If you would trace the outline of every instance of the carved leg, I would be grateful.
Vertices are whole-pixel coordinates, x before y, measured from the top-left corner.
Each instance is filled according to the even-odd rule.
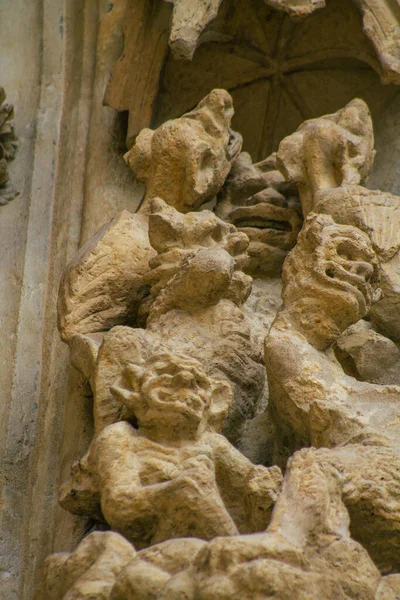
[[[87,600],[88,598],[102,600],[108,597],[122,568],[134,558],[136,553],[134,547],[121,536],[113,532],[94,532],[85,538],[72,554],[55,554],[46,559],[43,569],[41,584],[36,593],[36,600]]]
[[[311,448],[299,451],[289,460],[281,494],[275,506],[268,532],[279,536],[301,548],[305,547],[311,538],[318,535],[320,545],[326,537],[327,544],[334,537],[348,535],[349,517],[346,509],[342,501],[342,484],[340,474],[330,460],[318,460],[318,451]]]

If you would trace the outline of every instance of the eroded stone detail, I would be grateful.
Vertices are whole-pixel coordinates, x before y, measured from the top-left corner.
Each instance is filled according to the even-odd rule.
[[[6,94],[3,87],[0,87],[0,205],[5,204],[14,199],[19,194],[13,188],[9,179],[8,166],[8,162],[14,159],[18,146],[18,139],[15,134],[14,130],[14,126],[11,121],[14,116],[14,111],[12,105],[4,102],[6,98]]]
[[[357,0],[356,4],[362,16],[364,33],[370,40],[376,49],[388,82],[394,78],[398,80],[400,68],[399,59],[399,43],[396,31],[400,22],[400,10],[396,8],[392,9],[389,2],[376,2],[376,0]],[[217,15],[222,0],[208,0],[199,4],[193,0],[166,0],[174,5],[173,16],[169,44],[176,58],[192,59],[202,33],[206,27]],[[325,0],[263,0],[267,5],[276,10],[285,12],[290,16],[296,18],[303,18],[326,6]]]
[[[134,146],[125,156],[125,160],[139,181],[143,181],[146,186],[143,211],[148,210],[148,201],[155,197],[159,197],[182,212],[196,210],[203,204],[213,199],[223,184],[230,170],[232,160],[238,155],[241,149],[242,139],[239,134],[231,130],[230,125],[234,113],[232,99],[226,91],[217,89],[213,91],[201,101],[195,109],[178,119],[167,121],[155,131],[144,129],[137,138]]]
[[[323,7],[324,2],[281,0],[256,0],[250,4],[242,0],[210,0],[199,2],[184,0],[169,2],[150,0],[129,0],[123,10],[124,51],[114,68],[112,77],[105,94],[104,102],[119,111],[129,111],[127,147],[131,147],[137,135],[143,128],[183,113],[196,104],[200,98],[217,85],[239,93],[237,97],[243,105],[242,87],[249,86],[248,94],[261,98],[250,104],[258,113],[259,123],[250,115],[240,117],[249,125],[254,141],[245,140],[260,160],[274,150],[279,139],[289,132],[278,116],[297,125],[301,119],[332,110],[326,102],[325,86],[337,86],[332,96],[337,96],[339,104],[356,93],[345,77],[335,76],[329,64],[335,60],[340,67],[353,68],[355,80],[359,77],[356,60],[374,69],[384,83],[399,84],[400,78],[398,29],[400,25],[400,9],[388,0],[341,0]],[[189,57],[198,46],[193,62],[178,60],[168,50],[168,38]],[[265,116],[258,112],[262,98],[266,101]],[[314,100],[308,92],[311,86],[317,92]],[[301,17],[308,11],[308,18],[293,18],[296,14]],[[369,86],[364,88],[366,97],[370,97]],[[259,86],[263,81],[262,96],[259,96]],[[319,77],[324,84],[318,85]],[[214,18],[219,5],[218,16]]]
[[[98,231],[96,235],[84,245],[68,266],[61,282],[58,305],[59,327],[64,341],[70,341],[73,335],[99,332],[121,323],[135,325],[140,303],[149,292],[144,276],[155,253],[148,240],[148,218],[151,200],[158,196],[181,212],[193,211],[212,199],[222,186],[230,169],[232,161],[241,150],[241,136],[229,128],[234,111],[231,96],[223,90],[213,90],[194,110],[178,119],[169,121],[155,131],[147,129],[142,131],[135,145],[124,158],[139,180],[145,182],[146,190],[139,212],[133,215],[125,210]]]
[[[229,444],[225,438],[214,432],[220,429],[231,398],[229,387],[225,383],[210,379],[203,370],[199,362],[186,356],[164,353],[152,355],[147,361],[126,365],[123,386],[114,386],[111,391],[126,408],[125,418],[136,423],[136,428],[126,421],[107,426],[94,440],[87,455],[74,466],[71,481],[64,485],[61,494],[61,502],[64,507],[80,514],[88,514],[95,517],[101,512],[113,529],[122,533],[140,548],[177,537],[191,536],[210,539],[218,535],[234,535],[241,531],[263,530],[266,526],[281,483],[280,468],[256,467]]]
[[[398,558],[400,505],[399,484],[399,400],[400,388],[396,385],[381,385],[357,380],[347,375],[335,357],[333,343],[351,325],[363,318],[380,296],[378,285],[378,262],[367,235],[352,226],[335,224],[330,216],[310,214],[301,233],[296,247],[285,262],[283,274],[283,308],[274,323],[266,341],[265,354],[270,390],[270,411],[275,424],[279,451],[291,453],[305,446],[313,446],[320,450],[312,450],[318,463],[336,465],[343,482],[343,498],[350,512],[352,533],[367,549],[384,573],[396,571],[400,568]]]
[[[245,270],[254,277],[274,277],[280,275],[284,259],[288,251],[294,247],[302,222],[302,213],[298,198],[297,186],[288,184],[278,169],[275,154],[254,165],[248,153],[241,153],[235,161],[224,186],[218,197],[216,212],[220,217],[233,223],[237,228],[248,236],[250,242],[248,248],[249,260]]]
[[[93,393],[94,437],[85,455],[72,466],[70,478],[60,487],[60,503],[69,511],[87,516],[113,531],[91,533],[72,554],[50,556],[45,563],[39,597],[48,600],[58,597],[152,600],[258,598],[297,598],[395,600],[399,588],[400,504],[400,402],[398,337],[393,310],[399,299],[398,257],[400,248],[397,227],[399,198],[363,187],[374,159],[372,123],[366,103],[356,99],[335,114],[308,121],[281,143],[277,154],[253,165],[247,154],[240,154],[241,137],[231,131],[232,101],[226,91],[214,90],[191,112],[152,131],[143,130],[126,161],[147,188],[140,214],[123,213],[102,229],[68,268],[60,292],[60,325],[74,364],[85,376]],[[272,466],[255,465],[232,445],[241,443],[245,423],[266,406],[265,375],[259,349],[264,338],[269,394],[264,433],[272,446],[264,462]],[[217,193],[216,213],[200,208]],[[272,316],[277,311],[282,263],[282,304],[271,326]]]
[[[400,225],[400,198],[389,193],[378,190],[370,190],[363,186],[370,172],[375,154],[372,122],[368,108],[362,100],[356,99],[335,114],[307,121],[293,134],[282,141],[278,151],[278,163],[287,180],[297,184],[304,214],[313,211],[332,215],[336,222],[355,226],[368,234],[380,263],[381,286],[383,294],[382,300],[372,308],[371,318],[382,332],[397,341],[400,339],[400,325],[396,316],[400,308],[400,282],[399,278],[400,256],[400,239],[398,232]]]

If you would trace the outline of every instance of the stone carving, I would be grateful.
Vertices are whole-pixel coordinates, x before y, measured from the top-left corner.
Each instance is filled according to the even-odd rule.
[[[152,214],[149,220],[149,238],[153,247],[158,253],[157,257],[150,261],[151,271],[147,274],[146,281],[151,284],[150,293],[154,300],[151,306],[148,323],[174,309],[197,311],[216,305],[220,299],[229,299],[237,306],[242,305],[250,292],[251,278],[242,272],[247,260],[248,239],[233,226],[225,223],[208,210],[183,215],[156,197],[152,202]]]
[[[171,540],[136,552],[132,545],[119,534],[112,532],[93,532],[86,537],[72,554],[63,553],[53,555],[47,558],[43,567],[41,584],[36,591],[35,600],[59,600],[73,594],[76,600],[82,600],[91,598],[114,599],[142,598],[147,600],[157,598],[163,587],[172,577],[190,567],[201,549],[206,545],[205,541],[194,538]]]
[[[140,303],[146,295],[147,289],[143,282],[143,276],[148,270],[148,261],[154,254],[148,240],[147,229],[147,220],[142,214],[132,214],[127,211],[123,211],[98,231],[96,235],[83,246],[68,266],[61,282],[58,303],[59,328],[64,341],[70,341],[74,335],[100,332],[122,323],[135,325]]]
[[[127,365],[125,372],[125,387],[114,386],[112,390],[127,410],[126,418],[137,422],[137,429],[127,422],[119,422],[106,427],[94,440],[87,456],[73,467],[72,478],[64,488],[61,497],[62,505],[72,511],[97,517],[101,509],[103,516],[114,530],[121,532],[139,548],[177,537],[191,536],[210,539],[218,535],[234,535],[241,531],[256,531],[266,528],[281,482],[280,468],[255,467],[222,436],[215,433],[221,426],[231,398],[227,384],[210,379],[202,369],[199,362],[186,356],[163,353],[152,356],[145,362]]]
[[[94,532],[87,536],[79,545],[73,554],[63,553],[54,554],[47,558],[43,566],[41,583],[36,592],[35,596],[36,600],[60,600],[69,596],[81,600],[92,598],[108,598],[116,579],[125,565],[129,564],[136,554],[134,548],[123,537],[112,532]]]
[[[355,100],[334,114],[307,121],[281,143],[277,153],[256,164],[241,149],[241,137],[231,131],[232,102],[228,93],[215,89],[191,112],[152,131],[143,130],[125,160],[146,187],[140,215],[121,214],[99,232],[68,269],[60,290],[60,328],[71,349],[71,360],[88,379],[93,395],[94,436],[85,455],[72,465],[71,476],[60,488],[60,504],[72,513],[84,515],[112,531],[90,533],[72,554],[53,555],[46,560],[38,599],[99,597],[112,600],[270,598],[304,598],[394,600],[399,591],[400,497],[400,389],[398,336],[393,311],[399,299],[398,265],[400,245],[396,228],[399,212],[398,197],[363,187],[374,159],[372,121],[364,101]],[[232,445],[240,445],[245,424],[266,404],[265,375],[259,350],[263,337],[269,392],[263,432],[273,446],[266,459],[274,466],[255,465]],[[200,207],[217,194],[216,214]],[[282,305],[271,326],[273,312],[277,309],[282,265]],[[140,218],[142,238],[135,234]]]
[[[118,111],[129,111],[127,146],[131,147],[138,133],[145,127],[160,123],[187,111],[214,87],[225,87],[238,103],[239,120],[236,125],[246,138],[246,149],[260,160],[275,149],[278,142],[306,118],[332,110],[334,97],[340,103],[362,93],[371,101],[371,87],[376,79],[365,81],[366,73],[359,74],[356,61],[361,61],[375,71],[384,83],[398,84],[400,80],[399,45],[397,33],[400,23],[400,9],[388,0],[336,0],[335,4],[309,0],[256,0],[250,4],[245,0],[208,0],[200,3],[189,0],[167,2],[152,0],[130,0],[121,8],[124,49],[115,67],[103,101]],[[175,51],[184,53],[186,58],[190,58],[197,47],[192,61],[176,60]],[[381,105],[378,98],[390,92],[382,86],[377,96],[377,115]],[[350,85],[346,74],[349,68],[354,69]],[[326,86],[332,86],[331,93],[326,94]],[[248,97],[244,103],[244,87]],[[168,50],[168,37],[172,48]]]
[[[398,576],[381,577],[367,552],[350,538],[348,514],[341,500],[340,474],[334,466],[316,464],[312,450],[301,450],[289,462],[282,493],[276,505],[271,524],[266,532],[244,536],[220,537],[208,543],[194,538],[185,538],[166,541],[135,553],[126,549],[127,542],[116,533],[91,533],[71,555],[55,555],[48,558],[43,570],[42,586],[37,597],[46,600],[61,597],[50,594],[53,589],[74,590],[77,600],[84,600],[89,592],[111,600],[157,599],[162,600],[174,600],[178,598],[210,600],[217,598],[267,598],[292,599],[294,588],[298,599],[320,598],[334,600],[338,598],[382,600],[395,600],[398,587]],[[104,557],[119,546],[124,548],[119,557],[114,554],[112,566],[104,573]],[[84,589],[82,583],[90,580],[90,588]],[[292,514],[299,518],[293,522]]]
[[[111,264],[107,246],[99,252],[95,246],[92,255],[85,249],[68,268],[60,289],[60,316],[61,330],[67,333],[68,318],[84,317],[69,338],[72,362],[91,383],[94,394],[94,415],[96,431],[120,419],[120,407],[115,407],[109,391],[112,378],[124,362],[129,360],[129,352],[137,353],[137,345],[160,346],[186,354],[201,361],[205,369],[211,376],[227,380],[233,386],[234,401],[227,417],[224,430],[232,440],[239,440],[245,419],[253,417],[263,394],[265,380],[260,343],[254,337],[250,320],[241,307],[251,291],[251,278],[242,272],[247,260],[247,237],[232,225],[225,223],[209,211],[183,215],[160,199],[153,199],[150,206],[154,212],[149,217],[149,240],[157,255],[149,261],[150,270],[140,278],[129,270],[129,254],[137,248],[141,238],[124,235],[120,244],[115,227],[106,228],[102,241],[109,239],[115,251],[110,257],[121,256],[121,263],[117,269],[112,261],[111,277],[101,270],[104,260]],[[75,301],[76,311],[66,312],[62,303],[72,287],[68,282],[75,270],[79,276],[83,275],[88,264],[86,295]],[[125,328],[125,332],[115,331],[116,343],[112,329],[99,350],[103,335],[92,336],[105,323],[105,319],[134,324],[129,316],[128,308],[134,310],[140,325],[146,326],[146,331]],[[132,289],[149,290],[149,294],[138,304],[138,293],[132,294]],[[115,304],[115,309],[109,310],[113,297],[123,299]],[[124,338],[123,347],[117,348],[122,334]],[[123,215],[122,224],[132,219]],[[115,279],[122,279],[119,286],[114,285]],[[135,288],[126,286],[132,281]],[[109,288],[105,287],[106,275]],[[98,290],[103,292],[98,298]]]
[[[297,184],[304,214],[308,214],[311,210],[332,215],[336,222],[356,226],[368,234],[380,262],[381,287],[383,292],[382,301],[372,308],[371,318],[383,333],[396,340],[400,340],[400,325],[396,316],[400,306],[400,283],[398,272],[400,265],[400,239],[398,235],[400,224],[400,198],[386,192],[368,189],[362,186],[370,172],[375,154],[372,123],[368,108],[363,101],[356,99],[335,114],[307,121],[292,135],[281,142],[277,157],[278,163],[287,180]]]
[[[234,162],[223,189],[219,195],[216,211],[218,216],[233,223],[238,229],[246,234],[249,239],[247,272],[256,278],[266,276],[272,277],[280,275],[283,263],[288,251],[294,247],[302,222],[302,214],[296,186],[288,184],[276,165],[276,156],[272,155],[260,163],[253,164],[248,153],[241,153]]]
[[[241,136],[231,130],[230,123],[234,112],[231,97],[223,90],[213,90],[195,109],[181,118],[167,122],[154,132],[148,129],[142,132],[135,145],[126,156],[126,161],[139,180],[146,182],[146,193],[139,212],[133,215],[124,211],[107,224],[83,247],[67,268],[60,286],[58,309],[60,331],[64,340],[69,342],[74,334],[100,332],[122,323],[135,325],[139,303],[149,293],[143,278],[154,253],[148,240],[148,216],[151,198],[159,196],[170,205],[183,212],[195,210],[213,198],[223,184],[230,169],[231,162],[241,150]]]
[[[6,95],[3,87],[0,87],[0,205],[5,205],[19,194],[13,189],[9,180],[8,166],[8,162],[14,159],[18,146],[18,140],[14,132],[14,127],[12,121],[14,114],[12,104],[4,103]]]
[[[142,211],[148,211],[148,203],[151,198],[159,197],[182,212],[195,210],[212,199],[222,186],[230,170],[232,160],[240,153],[242,141],[240,134],[232,131],[230,125],[234,113],[232,99],[226,91],[216,89],[203,99],[193,111],[187,113],[180,118],[168,121],[162,125],[155,131],[144,129],[137,138],[134,146],[125,156],[126,161],[138,180],[146,183],[146,190]]]
[[[158,597],[169,599],[179,597],[179,593],[191,599],[198,598],[209,600],[216,598],[278,598],[284,600],[293,598],[293,590],[299,599],[320,598],[331,600],[338,598],[374,598],[381,581],[379,573],[366,551],[350,538],[348,530],[348,514],[341,501],[337,472],[333,467],[324,469],[324,485],[320,481],[321,471],[309,455],[309,450],[303,450],[295,455],[289,463],[282,492],[274,511],[271,524],[265,533],[235,538],[217,538],[201,549],[191,568],[171,578]],[[296,468],[301,463],[301,476]],[[293,523],[293,513],[297,517]]]
[[[200,35],[206,27],[217,15],[222,0],[207,0],[200,5],[192,0],[165,0],[173,5],[173,13],[169,43],[171,49],[176,58],[191,60],[194,54]]]
[[[183,216],[161,201],[154,200],[153,207],[157,212],[150,216],[149,233],[152,245],[158,250],[158,256],[150,262],[152,268],[147,279],[151,285],[151,297],[143,308],[150,311],[147,320],[147,331],[159,336],[172,351],[179,348],[181,352],[199,360],[211,376],[228,380],[234,390],[234,401],[227,417],[224,430],[231,440],[237,442],[246,419],[253,417],[262,396],[265,380],[261,349],[254,338],[251,320],[241,307],[251,291],[251,278],[243,273],[247,258],[246,251],[248,240],[244,234],[236,231],[235,226],[226,224],[208,210]]]
[[[400,10],[392,10],[388,2],[382,2],[377,6],[375,0],[357,0],[356,5],[362,15],[365,34],[375,47],[382,63],[383,68],[387,71],[388,80],[399,75],[398,42],[396,35],[396,27],[399,27]],[[169,44],[176,57],[188,59],[192,59],[201,34],[205,28],[216,16],[222,0],[209,0],[201,4],[200,10],[194,0],[166,0],[174,5],[172,24]],[[285,12],[292,17],[303,18],[324,7],[326,3],[325,0],[263,0],[267,5],[274,9]]]
[[[398,556],[400,507],[399,500],[399,463],[398,452],[400,387],[393,385],[380,385],[359,381],[346,375],[331,346],[348,327],[364,317],[380,296],[378,281],[378,262],[367,235],[354,227],[334,223],[330,216],[310,214],[294,249],[285,262],[283,273],[283,307],[276,319],[266,340],[265,355],[270,391],[269,409],[275,425],[278,451],[281,457],[308,445],[322,450],[311,450],[318,464],[333,464],[340,470],[343,483],[343,499],[350,512],[352,534],[364,545],[384,573],[399,570]]]
[[[374,330],[371,322],[363,320],[348,328],[337,340],[335,352],[347,374],[364,381],[381,384],[400,384],[400,349],[393,341]],[[379,355],[379,361],[375,360]]]
[[[222,0],[207,0],[200,5],[192,0],[165,0],[174,5],[170,36],[169,39],[169,45],[175,57],[190,60],[192,59],[202,33],[208,24],[215,19],[218,13]],[[317,9],[322,8],[325,4],[324,0],[275,0],[264,0],[267,5],[275,9],[287,12],[290,16],[297,17],[303,17],[309,15]]]

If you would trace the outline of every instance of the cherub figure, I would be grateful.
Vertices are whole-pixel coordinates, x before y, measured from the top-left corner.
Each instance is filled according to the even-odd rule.
[[[299,236],[297,245],[285,261],[283,272],[283,306],[274,323],[265,344],[265,356],[270,392],[269,412],[274,422],[281,461],[301,448],[313,446],[307,456],[319,465],[320,486],[303,478],[301,460],[294,457],[290,476],[293,482],[304,480],[297,497],[286,502],[289,513],[293,502],[301,520],[299,505],[310,506],[307,498],[314,497],[313,504],[318,505],[319,489],[323,490],[326,471],[333,468],[338,472],[343,486],[343,500],[350,513],[352,535],[363,544],[384,573],[396,571],[400,566],[398,549],[400,541],[400,386],[382,385],[360,381],[345,373],[335,354],[335,342],[345,330],[368,314],[372,305],[380,298],[378,262],[368,236],[353,226],[335,224],[331,216],[310,214]]]
[[[221,535],[235,535],[240,532],[259,531],[267,526],[272,508],[281,484],[281,473],[278,467],[267,468],[253,465],[222,436],[216,432],[221,426],[231,399],[230,386],[225,382],[214,380],[206,375],[198,361],[183,355],[165,352],[153,356],[134,365],[127,366],[119,385],[113,386],[113,393],[126,407],[130,420],[111,424],[95,437],[85,458],[73,467],[71,480],[62,487],[61,505],[73,512],[95,516],[101,512],[110,526],[124,535],[139,548],[177,537],[196,537],[208,540]]]

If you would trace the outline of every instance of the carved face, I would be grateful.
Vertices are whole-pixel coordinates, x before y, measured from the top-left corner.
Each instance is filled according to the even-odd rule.
[[[261,163],[253,165],[249,155],[242,153],[235,163],[224,190],[220,195],[216,212],[219,216],[235,225],[238,230],[246,234],[250,241],[248,249],[249,260],[245,271],[254,276],[276,276],[280,274],[283,262],[287,254],[294,246],[302,224],[301,208],[294,189],[290,190],[281,174],[276,168],[274,155]]]
[[[341,186],[362,184],[371,171],[375,155],[373,130],[371,116],[365,102],[356,98],[340,110],[333,114],[306,121],[300,125],[297,131],[281,140],[277,154],[277,165],[287,181],[299,184],[303,213],[306,217],[315,207],[315,197],[318,192]]]
[[[144,128],[137,138],[134,146],[125,156],[126,161],[138,180],[146,184],[145,204],[155,197],[160,197],[180,212],[185,213],[199,209],[203,204],[211,201],[221,188],[230,170],[231,162],[240,152],[242,141],[240,134],[231,130],[230,123],[234,113],[232,99],[225,90],[213,90],[195,109],[179,118],[167,121],[154,131]]]
[[[168,416],[172,413],[175,421],[177,413],[186,420],[199,423],[211,400],[211,388],[209,379],[196,361],[180,356],[166,355],[160,356],[150,369],[144,373],[141,386],[141,395],[146,409],[138,417],[140,423],[157,418],[168,420]]]
[[[244,206],[236,208],[230,213],[230,220],[239,230],[247,235],[249,239],[248,253],[250,257],[247,272],[256,275],[278,275],[288,251],[294,246],[298,234],[300,230],[302,221],[297,212],[291,207],[285,198],[260,193],[248,200]]]
[[[300,320],[302,327],[325,341],[334,339],[348,327],[366,315],[378,297],[375,290],[378,279],[378,263],[369,239],[365,234],[353,226],[337,225],[330,216],[314,215],[305,225],[296,247],[288,257],[284,267],[284,284],[283,297],[285,305],[296,319]]]

